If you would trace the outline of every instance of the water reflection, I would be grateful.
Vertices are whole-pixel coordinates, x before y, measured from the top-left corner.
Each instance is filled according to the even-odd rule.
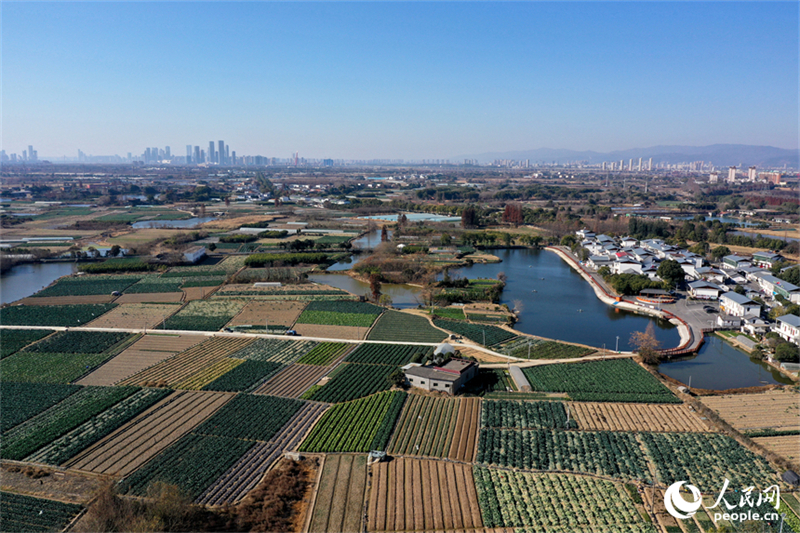
[[[73,262],[59,262],[53,263],[22,264],[15,266],[0,277],[0,303],[4,304],[13,302],[32,295],[47,286],[60,277],[71,274],[77,271],[77,264]]]

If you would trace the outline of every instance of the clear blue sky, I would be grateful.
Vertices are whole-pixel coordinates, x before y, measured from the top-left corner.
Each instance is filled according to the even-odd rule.
[[[2,2],[2,148],[18,154],[32,143],[41,155],[109,154],[142,153],[147,146],[170,146],[175,154],[184,155],[186,144],[205,146],[223,138],[237,153],[287,157],[296,150],[306,157],[361,158],[450,158],[463,154],[547,147],[604,151],[667,144],[699,145],[734,143],[798,147],[798,3],[727,2],[503,3],[183,3],[52,3]]]

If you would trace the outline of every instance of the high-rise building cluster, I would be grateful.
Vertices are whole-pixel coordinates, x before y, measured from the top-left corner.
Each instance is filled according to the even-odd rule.
[[[10,162],[14,163],[19,162],[38,162],[38,151],[33,149],[33,145],[28,145],[28,150],[23,150],[21,155],[14,153],[7,155],[5,150],[0,150],[0,161],[5,162]]]

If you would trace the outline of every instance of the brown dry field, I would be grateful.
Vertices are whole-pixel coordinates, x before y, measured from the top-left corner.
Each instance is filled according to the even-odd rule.
[[[102,481],[98,476],[68,471],[62,471],[49,468],[35,467],[20,467],[23,469],[30,468],[47,472],[49,474],[36,480],[28,476],[22,471],[14,471],[21,466],[7,463],[3,463],[0,473],[0,488],[4,491],[72,503],[86,504],[94,495]]]
[[[274,215],[249,215],[245,216],[241,216],[228,218],[224,218],[207,222],[200,226],[204,229],[218,229],[231,230],[241,228],[244,224],[255,223],[265,221],[272,221],[278,218]],[[267,231],[266,227],[263,231]]]
[[[363,530],[361,526],[366,482],[366,457],[351,455],[329,455],[326,456],[309,528],[310,533],[338,532],[345,533],[358,533]]]
[[[126,303],[160,303],[181,302],[184,296],[183,292],[169,292],[167,293],[144,293],[124,294],[117,299],[115,303],[123,304]]]
[[[75,457],[66,462],[64,466],[76,469],[112,475],[126,476],[139,468],[162,450],[193,429],[233,397],[232,394],[208,392],[175,392]]]
[[[361,327],[321,325],[313,324],[296,324],[293,329],[303,336],[329,338],[351,340],[363,340],[370,329]]]
[[[214,292],[217,287],[188,287],[181,290],[185,295],[184,301],[200,300],[205,298]]]
[[[172,386],[182,381],[225,358],[232,353],[241,349],[253,342],[254,338],[216,337],[207,337],[206,341],[158,364],[142,371],[121,382],[122,385],[138,385],[142,386],[166,384]]]
[[[768,450],[786,458],[792,461],[797,461],[800,457],[800,435],[786,435],[788,436],[765,437],[753,438],[754,441]]]
[[[699,397],[701,401],[716,412],[727,422],[739,430],[751,430],[769,428],[786,430],[790,429],[795,430],[800,429],[800,395],[788,389],[775,389],[763,393]]]
[[[111,303],[116,297],[109,294],[107,295],[92,295],[70,296],[33,297],[24,298],[15,303],[26,305],[44,305],[42,306],[57,305],[90,304]]]
[[[367,531],[407,531],[458,530],[482,528],[482,521],[471,466],[441,461],[395,458],[387,462],[377,463],[371,466],[372,471],[367,512]]]
[[[230,321],[229,325],[233,326],[238,325],[264,325],[266,319],[270,325],[276,325],[291,326],[295,321],[305,307],[305,302],[293,301],[252,301],[243,308],[241,312]]]
[[[83,385],[94,385],[105,386],[112,385],[160,362],[207,339],[205,336],[179,335],[146,335],[96,370],[76,383]]]
[[[184,231],[180,229],[152,228],[139,229],[119,233],[97,244],[106,244],[110,246],[117,244],[125,248],[143,244],[144,243],[160,239],[166,239]]]
[[[261,394],[297,398],[310,387],[315,384],[332,370],[332,366],[324,366],[300,364],[293,364],[278,373],[265,383],[252,392],[255,394]]]
[[[129,303],[127,304],[122,304],[89,323],[84,327],[105,328],[145,328],[150,329],[161,323],[165,318],[170,316],[182,307],[176,304],[152,303]]]
[[[573,417],[578,421],[581,430],[674,432],[707,432],[711,429],[685,404],[650,404],[590,402],[569,402],[568,405]]]
[[[481,406],[479,398],[465,398],[460,400],[461,404],[459,410],[449,454],[448,458],[452,460],[468,462],[472,462],[476,453],[477,436],[480,422],[480,412]]]

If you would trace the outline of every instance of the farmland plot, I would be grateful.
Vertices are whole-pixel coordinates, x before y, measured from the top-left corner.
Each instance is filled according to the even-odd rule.
[[[476,343],[490,346],[507,341],[517,336],[517,334],[499,327],[489,325],[475,324],[451,320],[434,318],[433,322],[436,327],[452,332],[465,337]]]
[[[354,346],[350,344],[329,342],[323,342],[314,347],[313,349],[298,360],[299,364],[307,364],[323,366],[329,365],[335,360],[343,355]]]
[[[308,389],[331,371],[332,366],[323,366],[299,364],[293,364],[284,369],[276,374],[264,384],[256,388],[252,393],[294,398],[298,398]]]
[[[363,506],[366,483],[366,460],[365,456],[339,455],[328,455],[325,460],[309,529],[309,533],[321,533],[332,531],[347,533],[360,533],[362,520]]]
[[[151,329],[160,324],[168,317],[180,309],[180,305],[176,304],[162,304],[132,303],[130,304],[122,304],[105,314],[101,317],[89,323],[86,327],[99,328],[136,328]]]
[[[289,300],[287,301],[252,301],[245,305],[241,312],[229,322],[228,326],[247,325],[259,325],[263,327],[267,322],[270,326],[280,325],[288,327],[295,323],[295,322],[305,306],[305,302],[301,302]]]
[[[108,351],[124,341],[131,339],[133,335],[122,332],[104,332],[74,331],[62,331],[24,349],[23,352],[52,353],[94,354]]]
[[[273,463],[281,457],[284,452],[295,450],[300,442],[325,409],[324,404],[314,403],[307,403],[267,442],[259,442],[238,461],[197,499],[196,503],[207,505],[221,505],[234,503],[245,497],[248,492],[254,488]]]
[[[166,320],[166,329],[183,330],[219,331],[237,314],[241,311],[246,302],[242,300],[232,300],[214,301],[198,300],[190,301],[177,313]],[[186,290],[188,300],[188,292],[195,290],[209,290],[206,288],[194,288]]]
[[[434,347],[430,347],[410,345],[382,344],[374,344],[362,344],[345,359],[346,362],[388,365],[395,365],[400,366],[410,362],[415,355],[422,357],[433,353]]]
[[[246,346],[252,342],[250,338],[212,337],[205,341],[185,351],[154,366],[140,372],[121,382],[123,384],[132,384],[146,386],[173,386],[193,377],[204,369],[228,357],[228,355]],[[214,378],[204,384],[210,383]]]
[[[168,293],[142,293],[124,294],[115,300],[115,303],[121,304],[144,303],[178,303],[182,301],[184,297],[184,292],[170,292]]]
[[[103,353],[86,354],[64,353],[32,353],[21,351],[3,360],[0,372],[1,381],[21,381],[45,383],[68,383],[80,378],[90,369],[98,367],[111,358],[115,354]]]
[[[239,394],[193,431],[197,434],[214,435],[239,439],[267,441],[303,406],[304,402],[297,400],[267,396],[259,396],[244,394]]]
[[[53,333],[55,330],[41,329],[32,330],[2,329],[0,332],[0,358],[4,358],[37,341]]]
[[[780,389],[760,393],[702,397],[701,401],[716,412],[736,429],[743,431],[765,429],[769,428],[777,430],[800,430],[800,395],[789,389]]]
[[[625,491],[622,484],[587,477],[561,474],[540,474],[513,472],[475,467],[474,474],[481,511],[486,527],[527,527],[534,531],[655,531],[651,525],[645,523],[630,497]]]
[[[568,405],[572,415],[578,422],[581,429],[586,430],[674,432],[706,432],[710,431],[709,427],[701,421],[697,414],[685,404],[641,404],[629,403],[621,404],[615,403],[569,402]]]
[[[17,305],[28,306],[54,306],[63,305],[86,304],[107,304],[115,301],[118,297],[111,294],[102,294],[98,295],[68,296],[61,296],[39,297],[34,296],[22,299],[15,302]]]
[[[800,460],[800,435],[786,435],[782,436],[754,438],[754,441],[768,450],[788,459],[794,461]]]
[[[4,432],[20,424],[57,404],[69,396],[79,391],[81,387],[75,385],[59,384],[17,383],[3,381],[0,386],[0,429]]]
[[[388,462],[377,463],[371,466],[372,471],[367,512],[367,531],[404,531],[463,530],[483,527],[478,497],[470,466],[440,461],[396,458]]]
[[[209,390],[235,392],[246,391],[256,387],[267,380],[285,366],[278,363],[245,360],[233,369],[204,386],[202,390]]]
[[[76,383],[83,385],[100,385],[105,386],[112,385],[160,362],[207,339],[207,337],[198,335],[175,335],[147,334],[119,354]]]
[[[369,327],[357,326],[325,325],[296,323],[292,328],[304,337],[314,337],[347,340],[364,340],[369,330]]]
[[[370,395],[390,388],[388,377],[397,367],[390,365],[344,363],[342,367],[328,383],[313,393],[311,400],[331,403],[342,402]]]
[[[634,435],[630,433],[598,432],[580,432],[542,429],[526,430],[509,430],[484,428],[480,431],[477,462],[527,470],[541,470],[582,472],[625,479],[646,479],[650,477],[644,456]]]
[[[142,276],[130,276],[99,275],[95,276],[87,276],[65,277],[60,279],[54,284],[38,292],[34,297],[55,297],[101,295],[104,296],[110,295],[113,291],[121,292],[140,280]]]
[[[432,326],[426,318],[421,316],[389,310],[382,315],[371,330],[368,339],[375,340],[409,342],[420,342],[439,343],[447,337],[447,333]]]
[[[390,454],[427,456],[438,457],[448,457],[454,434],[461,400],[454,398],[441,398],[411,394],[397,427],[389,450]]]
[[[316,346],[316,342],[308,341],[273,339],[257,339],[252,343],[243,348],[232,353],[229,357],[258,361],[278,363],[286,365],[293,363]]]
[[[482,427],[524,429],[565,429],[578,427],[573,420],[567,421],[567,413],[563,403],[546,401],[541,402],[502,400],[486,400],[483,405],[481,423]]]
[[[313,324],[337,326],[354,326],[369,328],[384,309],[371,304],[346,300],[330,301],[319,300],[310,302],[297,320],[297,324]]]
[[[481,407],[482,403],[479,398],[462,398],[459,409],[448,459],[457,461],[472,462],[475,456]]]
[[[182,381],[174,384],[173,388],[187,390],[200,390],[235,369],[239,366],[244,363],[244,360],[227,358],[222,358],[209,365],[202,368]]]
[[[72,459],[63,466],[104,474],[126,476],[194,428],[233,397],[229,394],[206,392],[175,392]]]
[[[0,497],[0,521],[4,531],[62,531],[76,515],[82,510],[82,506],[7,492],[1,492]]]
[[[106,304],[82,304],[72,305],[38,306],[20,305],[7,307],[0,309],[0,324],[5,325],[76,327],[91,321],[114,308],[116,304],[108,303]]]

